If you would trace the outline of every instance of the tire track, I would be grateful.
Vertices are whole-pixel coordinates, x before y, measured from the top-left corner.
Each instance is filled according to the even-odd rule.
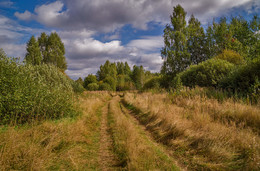
[[[113,149],[113,145],[111,136],[108,130],[109,130],[107,116],[108,118],[108,105],[106,104],[102,109],[101,127],[100,134],[101,136],[100,140],[99,159],[100,169],[103,171],[116,170],[116,167],[118,163],[116,157],[113,153],[112,151]]]
[[[154,138],[151,132],[142,124],[140,122],[130,110],[126,108],[122,102],[122,97],[120,102],[119,102],[122,113],[124,113],[129,120],[130,120],[139,130],[140,128],[144,135],[144,137],[148,138],[151,143],[158,148],[163,152],[170,158],[172,158],[172,160],[176,162],[173,163],[181,170],[186,171],[187,169],[187,167],[183,165],[178,162],[177,161],[173,154],[174,152],[168,147],[162,144],[157,142]]]

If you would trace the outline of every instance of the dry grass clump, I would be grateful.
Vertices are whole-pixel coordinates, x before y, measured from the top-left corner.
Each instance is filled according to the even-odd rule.
[[[248,170],[258,170],[260,167],[260,139],[258,135],[252,131],[251,124],[247,124],[247,127],[240,127],[232,120],[236,120],[239,115],[246,115],[246,112],[238,115],[236,111],[240,111],[241,106],[243,106],[243,111],[255,111],[259,113],[259,109],[249,106],[245,106],[238,104],[232,104],[229,102],[225,102],[221,104],[214,101],[214,106],[219,107],[215,110],[234,110],[233,115],[235,119],[231,120],[226,124],[229,118],[225,117],[226,123],[216,122],[216,120],[221,121],[221,119],[213,119],[212,113],[213,107],[209,108],[213,101],[205,98],[203,102],[199,102],[198,99],[186,99],[186,102],[176,100],[174,105],[165,94],[154,94],[149,93],[137,94],[133,94],[127,93],[124,98],[127,107],[134,111],[137,117],[153,135],[156,140],[170,146],[175,153],[190,169],[235,170],[247,169]],[[246,125],[243,121],[239,120],[240,124]],[[254,112],[251,116],[256,116]],[[223,113],[219,115],[226,115]],[[245,116],[248,120],[252,120],[246,117]],[[183,105],[185,103],[188,105]]]
[[[159,147],[154,146],[152,143],[136,125],[136,124],[132,122],[130,118],[123,114],[118,102],[119,102],[119,97],[114,97],[109,106],[109,112],[108,119],[111,130],[114,147],[115,152],[120,160],[121,167],[128,170],[154,170],[158,169],[165,170],[176,170],[177,168],[173,163],[172,159],[162,152]]]
[[[99,95],[84,94],[85,98],[79,98],[79,103],[82,110],[82,115],[75,118],[66,118],[55,121],[46,121],[41,124],[25,126],[17,128],[15,127],[2,127],[0,131],[0,170],[79,170],[94,169],[99,167],[97,161],[98,156],[97,152],[99,147],[98,143],[99,139],[99,130],[100,114],[96,114],[99,110],[104,102],[101,100],[108,97],[107,95],[103,96]]]
[[[190,98],[186,98],[179,96],[178,98],[178,96],[174,98],[173,97],[172,102],[178,106],[182,107],[193,113],[202,114],[208,114],[211,118],[212,120],[222,122],[220,123],[227,124],[235,124],[239,127],[244,128],[242,127],[247,128],[248,127],[259,134],[260,132],[260,108],[256,106],[243,104],[239,103],[234,103],[233,99],[229,99],[223,102],[224,103],[219,103],[218,100],[214,99],[209,99],[205,97],[197,96]]]

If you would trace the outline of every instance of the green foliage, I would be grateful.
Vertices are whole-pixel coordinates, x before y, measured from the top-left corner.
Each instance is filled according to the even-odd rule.
[[[113,90],[108,83],[101,83],[99,86],[99,90],[112,91],[113,91]]]
[[[202,27],[200,22],[192,15],[189,21],[189,24],[187,28],[188,39],[187,41],[188,51],[190,54],[190,59],[192,64],[197,64],[208,59],[208,56],[206,56],[205,45],[205,35],[203,27]]]
[[[38,65],[43,63],[47,64],[51,64],[54,65],[64,72],[67,68],[67,64],[65,56],[65,49],[64,45],[59,36],[56,32],[50,34],[50,36],[46,35],[47,34],[43,32],[39,38],[37,42],[33,35],[27,45],[27,53],[25,59],[25,60],[27,64]]]
[[[184,86],[193,87],[197,85],[203,87],[213,86],[216,87],[221,79],[222,79],[234,69],[234,65],[224,60],[218,59],[213,59],[215,58],[208,60],[199,64],[200,65],[193,65],[187,70],[179,74],[180,77]]]
[[[171,88],[172,88],[177,92],[179,92],[183,87],[182,81],[180,77],[181,74],[179,74],[175,76],[171,84]]]
[[[132,79],[134,83],[137,90],[141,90],[144,84],[144,71],[143,66],[137,67],[139,66],[134,65],[132,75]]]
[[[225,60],[233,64],[238,65],[239,65],[244,63],[244,60],[242,56],[236,52],[231,50],[225,50],[220,54],[215,57],[215,58]]]
[[[164,30],[164,47],[161,51],[161,54],[164,60],[164,61],[161,72],[166,75],[170,75],[173,77],[178,73],[184,71],[190,64],[190,55],[188,52],[187,44],[186,23],[185,16],[186,18],[186,13],[183,8],[179,5],[178,5],[173,9],[173,13],[171,16],[171,25],[167,25],[165,29]]]
[[[116,79],[117,73],[117,68],[115,63],[109,63],[111,62],[107,60],[104,65],[101,65],[99,71],[97,72],[97,76],[99,81],[103,80],[108,76],[110,76],[114,78],[115,79]]]
[[[84,84],[84,82],[80,76],[75,82],[76,82],[81,85],[83,86]]]
[[[117,85],[116,89],[117,91],[121,91],[125,90],[125,75],[118,75],[117,78]]]
[[[97,83],[97,79],[95,75],[90,74],[90,75],[87,76],[84,80],[84,85],[83,83],[84,88],[88,89],[87,88],[87,86],[92,83]]]
[[[85,90],[81,83],[73,80],[71,80],[71,85],[73,89],[74,92],[77,93],[81,93]]]
[[[25,62],[28,64],[37,65],[41,64],[42,58],[40,50],[38,43],[33,35],[27,44],[27,52],[25,58]]]
[[[65,49],[64,45],[61,40],[57,33],[55,31],[53,34],[52,32],[48,38],[46,50],[46,56],[43,60],[44,62],[48,64],[52,64],[56,66],[62,70],[63,71],[65,71],[67,69],[67,65],[66,60],[64,54],[65,56]]]
[[[70,80],[54,66],[44,65],[22,65],[18,63],[16,59],[8,58],[2,50],[0,53],[0,124],[19,123],[29,122],[33,120],[39,120],[49,118],[56,119],[65,116],[70,116],[76,114],[73,105],[73,89]]]
[[[250,95],[254,93],[259,91],[258,88],[259,90],[258,84],[259,86],[260,72],[260,56],[251,62],[245,65],[243,65],[238,68],[231,73],[225,78],[220,82],[220,86],[219,87],[227,90],[231,90],[234,92],[242,93],[245,95]]]
[[[153,78],[152,78],[149,80],[144,84],[144,88],[145,90],[148,89],[159,89],[160,88],[161,78],[159,77],[155,77]]]
[[[124,69],[124,74],[128,76],[132,75],[131,74],[131,70],[127,62],[125,62]]]
[[[90,91],[97,91],[99,89],[99,85],[96,83],[92,83],[88,84],[86,89]]]
[[[103,82],[108,84],[113,92],[114,90],[115,92],[117,83],[116,81],[113,77],[109,76],[107,76],[103,81]]]
[[[42,34],[41,32],[41,35],[38,39],[38,43],[40,48],[41,56],[42,54],[42,59],[46,59],[47,57],[47,50],[46,52],[48,41],[48,36],[44,31]]]

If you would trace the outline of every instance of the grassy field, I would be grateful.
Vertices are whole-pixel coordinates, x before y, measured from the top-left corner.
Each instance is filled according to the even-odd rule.
[[[0,170],[260,170],[260,164],[260,127],[260,108],[256,105],[248,105],[230,100],[226,100],[222,102],[197,95],[191,97],[173,96],[166,93],[148,93],[126,92],[122,93],[100,92],[85,92],[78,97],[76,108],[81,114],[74,117],[69,117],[57,120],[50,120],[19,126],[0,126]]]

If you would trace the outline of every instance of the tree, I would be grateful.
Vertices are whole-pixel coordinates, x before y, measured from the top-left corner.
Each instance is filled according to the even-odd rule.
[[[256,15],[255,15],[250,23],[250,29],[252,30],[253,34],[252,39],[253,39],[251,44],[249,52],[249,56],[251,59],[255,59],[260,56],[260,30],[259,32],[260,28],[260,17],[259,17]]]
[[[124,63],[122,62],[117,62],[116,66],[117,68],[117,74],[120,75],[124,75]]]
[[[28,64],[37,65],[41,64],[42,58],[40,50],[38,43],[33,35],[27,44],[27,52],[25,58],[25,62]]]
[[[124,69],[124,71],[125,75],[126,75],[130,76],[131,74],[131,70],[127,62],[125,62]]]
[[[88,85],[92,83],[97,83],[97,79],[95,75],[90,74],[90,75],[87,76],[84,80],[83,87],[86,88],[87,88]]]
[[[47,58],[47,50],[48,36],[44,31],[42,34],[41,32],[41,36],[38,38],[38,42],[40,49],[43,61]]]
[[[65,71],[67,69],[67,65],[65,56],[65,49],[64,45],[61,40],[57,33],[55,31],[53,34],[52,32],[48,38],[46,50],[46,56],[43,61],[48,64],[52,64],[56,66],[62,70],[63,71]]]
[[[111,76],[112,77],[116,80],[117,72],[117,68],[115,63],[111,63],[109,62],[111,61],[107,60],[104,65],[101,65],[99,71],[97,73],[98,79],[99,81],[104,80],[107,76]]]
[[[144,71],[143,66],[138,67],[138,66],[135,65],[133,66],[132,79],[136,87],[136,89],[140,90],[143,86],[144,84]]]
[[[206,60],[207,58],[205,51],[205,35],[204,30],[201,26],[201,23],[193,16],[195,15],[191,15],[191,17],[189,21],[189,24],[187,28],[188,40],[187,42],[188,46],[188,51],[190,54],[190,59],[192,64],[197,64],[201,62]]]
[[[84,84],[84,82],[80,76],[75,82],[76,82],[83,86]]]
[[[171,25],[167,25],[165,29],[164,30],[164,47],[161,51],[161,54],[164,60],[163,66],[161,72],[166,75],[170,75],[170,77],[173,77],[178,73],[186,69],[190,64],[190,55],[188,52],[187,44],[186,27],[186,23],[185,16],[186,18],[186,13],[182,7],[180,6],[182,5],[177,5],[177,6],[173,8],[173,13],[171,16]]]
[[[116,89],[117,82],[116,79],[111,76],[107,76],[103,81],[105,83],[109,84],[111,88],[112,91],[115,91]]]
[[[217,46],[216,43],[214,36],[215,32],[214,34],[214,28],[213,26],[215,23],[213,20],[213,25],[209,25],[208,24],[208,28],[206,30],[206,35],[205,46],[204,48],[206,57],[209,59],[216,55],[217,54],[216,47]]]

